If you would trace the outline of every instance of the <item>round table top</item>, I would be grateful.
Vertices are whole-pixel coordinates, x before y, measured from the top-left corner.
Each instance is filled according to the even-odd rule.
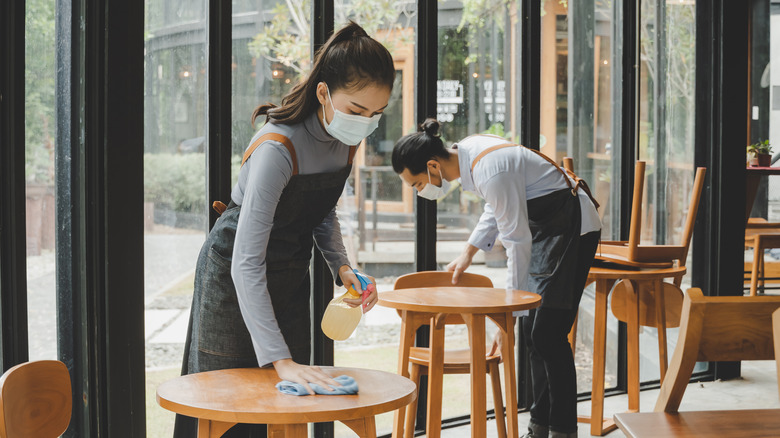
[[[683,275],[687,272],[685,267],[676,267],[657,269],[653,269],[631,270],[630,268],[624,269],[620,269],[597,267],[591,267],[588,274],[588,280],[607,279],[621,279],[644,280],[663,279]]]
[[[334,367],[320,367],[328,374],[334,377],[345,375],[353,377],[358,384],[359,392],[355,395],[314,395],[300,396],[283,394],[274,387],[280,380],[274,368],[254,368],[230,369],[198,373],[178,377],[163,383],[157,388],[157,401],[160,406],[171,411],[193,417],[232,423],[293,424],[358,419],[394,410],[407,405],[416,398],[416,385],[410,380],[399,375],[375,370]]]
[[[402,289],[380,293],[378,305],[403,310],[437,313],[457,313],[478,314],[503,313],[531,309],[539,306],[541,302],[541,296],[530,292],[518,290],[509,291],[497,288],[449,286],[445,287],[415,288]]]

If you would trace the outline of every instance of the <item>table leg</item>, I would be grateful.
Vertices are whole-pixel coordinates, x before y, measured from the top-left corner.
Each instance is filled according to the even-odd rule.
[[[401,313],[402,322],[398,364],[398,374],[405,377],[409,378],[409,356],[411,347],[414,341],[415,333],[414,314],[415,313],[404,310]],[[404,437],[405,408],[400,408],[394,412],[394,419],[392,435],[393,438],[400,438]]]
[[[198,438],[219,438],[232,427],[238,423],[231,423],[209,420],[200,418],[202,419],[198,419]]]
[[[629,412],[639,412],[639,305],[640,299],[639,294],[643,292],[642,288],[645,284],[636,283],[633,281],[626,281],[627,286],[630,290],[628,295],[627,312],[627,366],[628,404]]]
[[[655,298],[654,302],[656,309],[656,319],[658,334],[659,353],[660,373],[660,382],[663,383],[668,363],[667,347],[666,328],[666,321],[665,317],[666,313],[665,304],[665,296],[663,279],[656,279],[654,283]]]
[[[300,424],[269,424],[267,436],[269,438],[308,438],[308,423],[302,423]]]
[[[439,438],[441,433],[442,401],[443,379],[444,339],[444,314],[438,314],[431,319],[430,348],[430,365],[428,369],[428,395],[427,418],[427,438]]]
[[[759,267],[760,265],[759,260],[763,260],[763,247],[761,237],[760,235],[755,235],[754,237],[752,270],[751,275],[750,296],[757,296],[757,288],[759,272]]]
[[[470,364],[471,396],[471,432],[473,438],[481,438],[486,436],[486,388],[485,377],[486,371],[485,314],[462,314],[463,318],[468,328],[470,348],[471,353]]]
[[[578,417],[578,421],[591,423],[591,435],[601,436],[615,429],[617,425],[610,419],[604,420],[604,396],[606,341],[606,334],[608,295],[616,280],[608,280],[600,279],[596,281],[595,298],[594,335],[592,382],[591,417]]]
[[[377,438],[376,430],[375,417],[372,415],[364,418],[342,421],[343,425],[344,424],[356,433],[359,437],[364,438]]]

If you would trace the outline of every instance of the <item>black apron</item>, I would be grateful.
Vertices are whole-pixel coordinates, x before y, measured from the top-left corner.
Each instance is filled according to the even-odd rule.
[[[347,166],[335,172],[301,175],[297,174],[297,160],[294,149],[286,137],[282,137],[291,153],[293,162],[293,174],[281,195],[275,213],[266,253],[266,271],[267,285],[277,322],[294,361],[303,364],[310,364],[311,330],[309,303],[310,291],[309,267],[313,244],[313,231],[335,207],[351,171],[355,147],[351,147]],[[196,265],[195,286],[182,367],[182,375],[213,370],[259,366],[253,344],[240,310],[230,271],[233,248],[240,207],[231,202],[210,232],[202,248]],[[190,437],[197,430],[195,419],[177,415],[174,437]],[[247,151],[244,160],[267,138],[261,137]],[[240,436],[263,436],[257,427],[243,429],[252,431]]]
[[[579,297],[574,295],[574,273],[577,262],[581,227],[581,208],[577,191],[582,186],[592,201],[596,204],[584,182],[573,175],[576,184],[572,184],[565,171],[549,158],[537,151],[529,148],[533,152],[545,159],[563,175],[568,187],[527,201],[528,222],[532,238],[531,256],[529,268],[528,290],[542,296],[541,308],[571,309],[579,304]],[[473,161],[471,167],[472,171],[480,159],[490,152],[507,147],[522,146],[515,144],[501,144],[485,148]]]
[[[579,304],[579,296],[575,297],[573,293],[578,254],[581,229],[581,208],[578,195],[572,196],[570,189],[562,189],[546,195],[527,201],[529,226],[532,236],[532,244],[528,283],[529,291],[542,295],[541,308],[570,309]]]

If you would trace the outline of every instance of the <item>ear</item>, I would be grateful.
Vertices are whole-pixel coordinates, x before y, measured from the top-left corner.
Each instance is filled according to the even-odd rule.
[[[427,166],[430,171],[438,172],[440,167],[440,163],[437,161],[432,159],[427,162]]]
[[[317,84],[316,91],[316,95],[318,100],[321,105],[323,105],[327,102],[328,96],[328,91],[327,86],[324,82],[320,82]]]

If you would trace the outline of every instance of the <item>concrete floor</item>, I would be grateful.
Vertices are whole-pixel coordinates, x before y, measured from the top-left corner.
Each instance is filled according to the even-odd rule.
[[[774,361],[753,361],[742,363],[742,378],[728,381],[702,382],[689,384],[680,407],[680,411],[701,410],[750,409],[779,408],[777,369]],[[627,395],[607,397],[605,404],[605,414],[611,416],[627,409]],[[658,394],[658,389],[640,392],[640,411],[647,412],[652,411]],[[466,438],[471,436],[470,426],[442,430],[442,438]],[[577,412],[581,415],[586,415],[591,412],[590,400],[579,404]],[[590,437],[590,425],[582,423],[579,426],[579,437]],[[529,413],[523,413],[518,416],[522,433],[529,419]],[[488,422],[487,429],[488,437],[496,437],[497,433],[494,422]],[[622,438],[626,436],[618,429],[605,436],[611,438]]]

